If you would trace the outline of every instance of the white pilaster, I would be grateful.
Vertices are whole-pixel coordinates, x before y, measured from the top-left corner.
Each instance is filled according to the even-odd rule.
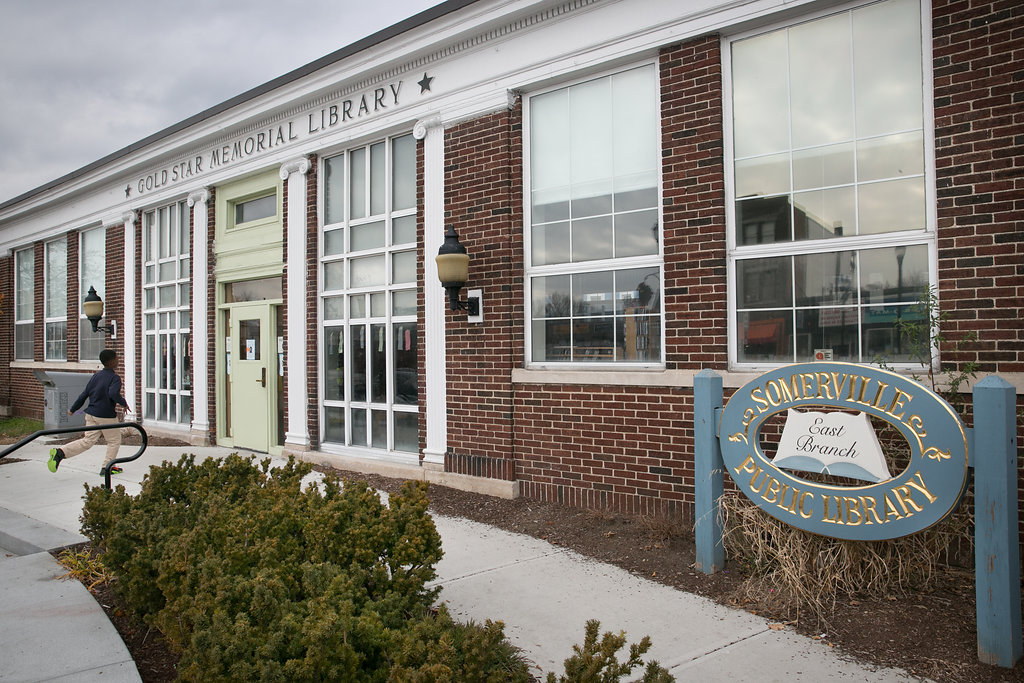
[[[310,444],[307,416],[307,392],[306,325],[307,317],[306,294],[306,250],[308,235],[306,219],[307,194],[306,189],[306,175],[312,166],[310,160],[306,157],[287,162],[280,167],[280,178],[287,183],[288,208],[287,213],[287,318],[288,322],[287,341],[287,368],[286,379],[288,392],[285,446],[306,450]]]
[[[209,191],[205,188],[188,194],[187,203],[192,209],[193,234],[191,251],[192,265],[192,403],[193,417],[191,428],[196,436],[205,440],[209,434],[209,385],[208,376],[209,362],[207,341],[211,338],[212,332],[208,325],[209,268],[207,247],[209,238],[208,211]]]
[[[423,452],[423,464],[433,467],[443,466],[447,446],[445,300],[444,291],[439,283],[434,255],[443,242],[444,228],[444,126],[439,116],[418,121],[413,130],[414,137],[424,142],[424,329],[426,446]]]
[[[123,348],[123,383],[125,399],[132,411],[137,414],[141,412],[141,405],[137,403],[138,395],[135,370],[137,366],[136,357],[136,315],[135,244],[135,222],[137,217],[135,211],[128,211],[121,215],[116,221],[124,226],[124,293],[123,320],[118,329],[118,334],[122,336]]]

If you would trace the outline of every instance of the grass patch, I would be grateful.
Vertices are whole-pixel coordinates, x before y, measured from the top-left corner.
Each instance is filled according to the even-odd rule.
[[[44,428],[43,421],[22,417],[0,417],[0,437],[4,437],[12,439],[20,439]]]

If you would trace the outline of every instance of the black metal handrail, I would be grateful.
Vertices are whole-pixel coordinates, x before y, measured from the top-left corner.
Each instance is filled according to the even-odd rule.
[[[147,448],[148,442],[148,436],[145,430],[139,423],[131,422],[123,422],[103,425],[92,425],[50,429],[38,431],[24,438],[1,452],[0,458],[4,457],[36,439],[42,436],[58,434],[83,432],[128,427],[138,430],[141,437],[141,445],[138,451],[129,457],[116,458],[101,469],[101,474],[104,478],[104,487],[110,490],[110,468],[114,465],[133,461],[139,458]]]

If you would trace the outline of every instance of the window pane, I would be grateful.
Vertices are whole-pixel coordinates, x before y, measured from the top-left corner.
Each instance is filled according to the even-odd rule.
[[[854,146],[851,142],[797,151],[793,153],[793,188],[799,190],[849,184],[854,182]]]
[[[860,141],[857,146],[857,166],[858,178],[862,181],[866,181],[920,174],[924,174],[923,136],[919,131]]]
[[[602,216],[601,217],[571,221],[572,258],[573,262],[611,258],[613,255],[612,216]]]
[[[338,291],[345,289],[344,279],[345,261],[335,261],[324,263],[324,289],[327,291]]]
[[[350,206],[350,219],[362,218],[366,216],[366,148],[360,148],[350,152],[350,190],[349,194]]]
[[[741,198],[770,195],[788,192],[790,187],[789,154],[779,154],[737,161],[735,167],[736,197]]]
[[[866,234],[912,230],[922,230],[926,227],[925,220],[925,198],[924,177],[913,178],[862,185],[858,192],[859,234]]]
[[[324,440],[328,442],[341,444],[345,444],[345,408],[327,407],[324,409],[325,415],[325,433]]]
[[[826,308],[797,311],[797,360],[808,361],[812,359],[814,350],[825,349],[833,351],[833,361],[858,361],[860,349],[858,326],[858,309],[854,307],[826,307]],[[792,354],[784,357],[780,355],[780,359],[791,360]]]
[[[402,405],[415,405],[418,400],[417,357],[417,328],[416,323],[399,323],[393,325],[393,332],[395,340],[394,369],[394,403]]]
[[[566,275],[532,278],[532,317],[537,318],[543,318],[566,317],[570,315],[571,306],[570,281],[570,276]]]
[[[741,309],[752,308],[766,308],[792,305],[791,264],[791,257],[778,257],[736,261],[736,286],[737,308]]]
[[[344,229],[335,229],[323,232],[324,238],[324,247],[323,251],[325,257],[344,253],[345,249],[344,238],[345,233]]]
[[[324,330],[324,400],[335,401],[344,400],[344,332],[342,327],[329,327]]]
[[[607,271],[572,275],[572,308],[574,316],[587,316],[607,314],[612,312],[614,307],[613,298],[613,274]]]
[[[849,16],[845,13],[794,26],[789,33],[791,105],[792,119],[792,145],[796,148],[826,144],[850,140],[854,138],[852,84],[850,64],[851,54]]]
[[[645,313],[660,313],[660,269],[656,267],[615,271],[615,313],[620,314],[625,312],[634,314]]]
[[[651,210],[617,214],[614,220],[615,242],[615,256],[620,258],[631,256],[657,254],[660,234],[657,210]]]
[[[362,294],[349,297],[350,305],[350,317],[354,319],[366,318],[366,297]]]
[[[372,426],[371,430],[372,434],[372,448],[384,449],[387,448],[387,412],[382,410],[372,410]]]
[[[398,316],[417,315],[417,297],[415,291],[402,291],[393,293],[392,298],[392,311],[393,315]]]
[[[106,333],[102,330],[93,331],[91,322],[86,319],[80,319],[79,324],[79,356],[80,360],[93,360],[98,359],[98,355],[106,346]]]
[[[352,409],[351,413],[352,421],[352,428],[351,445],[358,446],[367,446],[367,411],[364,409]]]
[[[20,359],[32,359],[34,356],[34,323],[20,323],[15,326],[15,358]]]
[[[738,312],[737,328],[739,347],[737,358],[741,362],[769,361],[774,362],[787,361],[791,362],[793,357],[791,337],[792,333],[792,314],[788,311]]]
[[[324,318],[327,320],[340,320],[344,318],[344,312],[343,307],[344,301],[344,297],[337,296],[335,297],[328,297],[324,299]]]
[[[795,239],[799,240],[810,239],[822,239],[843,236],[847,227],[856,226],[855,190],[852,186],[825,190],[797,193],[793,195]]]
[[[67,356],[67,347],[66,343],[67,333],[67,324],[65,320],[58,322],[47,322],[45,325],[45,358],[48,360],[66,360]]]
[[[861,276],[861,288],[868,303],[888,303],[899,302],[912,303],[918,301],[923,291],[929,285],[927,248],[923,244],[906,247],[895,247],[867,250],[860,252]]]
[[[351,251],[357,251],[382,247],[385,245],[385,223],[381,221],[351,227],[352,238]]]
[[[414,453],[418,451],[418,413],[394,412],[394,450],[398,451]]]
[[[325,162],[325,178],[324,183],[325,200],[325,224],[334,224],[344,221],[345,194],[344,165],[345,159],[344,155],[328,158]]]
[[[393,162],[392,180],[393,184],[393,203],[392,210],[398,210],[416,207],[416,141],[412,135],[405,135],[392,140]]]
[[[532,329],[532,360],[536,362],[548,361],[567,362],[572,360],[571,345],[571,322],[567,319],[555,319],[553,320],[535,320]]]
[[[922,110],[920,9],[916,0],[892,0],[858,9],[852,12],[852,25],[854,45],[853,67],[856,92],[856,120],[858,135],[864,137],[921,128],[923,119]]]
[[[385,281],[385,260],[383,256],[374,256],[351,260],[351,287],[363,287],[377,285],[383,285]]]
[[[837,252],[801,255],[794,256],[795,306],[841,305],[845,304],[858,303],[856,268],[856,257],[854,252]]]
[[[387,398],[386,386],[387,378],[387,338],[385,325],[371,325],[370,335],[371,347],[370,357],[371,361],[371,385],[370,400],[379,403],[386,402]]]
[[[90,287],[94,288],[101,299],[105,299],[105,229],[94,229],[82,233],[81,244],[81,270],[80,275],[81,291],[88,293]]]
[[[363,402],[367,401],[366,366],[367,351],[366,346],[366,329],[364,325],[350,327],[351,341],[351,371],[352,393],[351,400]]]
[[[276,216],[277,210],[277,194],[267,195],[267,196],[235,204],[235,225]]]
[[[864,309],[862,325],[862,352],[865,358],[883,358],[891,362],[910,362],[916,359],[914,354],[923,350],[913,348],[904,334],[899,333],[899,325],[922,321],[926,314],[918,304],[909,306],[892,306],[870,307]],[[930,352],[924,351],[926,356]]]
[[[65,239],[46,243],[46,284],[45,313],[46,317],[54,317],[66,315],[67,309],[67,244]]]
[[[545,265],[551,263],[570,263],[570,233],[568,221],[543,225],[534,225],[531,234],[531,243],[532,261],[534,265]]]
[[[392,256],[393,261],[392,266],[392,284],[416,282],[416,272],[417,260],[415,251],[395,252]]]
[[[15,319],[21,321],[33,320],[34,314],[34,252],[30,248],[16,253],[16,277],[17,281],[16,292]]]
[[[599,318],[590,318],[578,319],[573,322],[573,343],[572,347],[573,361],[580,362],[609,361],[615,359],[614,318],[610,317],[601,317]]]
[[[732,87],[735,156],[740,158],[783,151],[789,148],[789,127],[787,37],[786,31],[780,30],[732,44]],[[737,196],[743,196],[749,193],[737,191]]]
[[[392,240],[392,244],[397,245],[416,242],[416,215],[398,217],[393,220],[392,228],[393,232]]]
[[[386,144],[382,142],[370,146],[370,160],[371,168],[370,215],[382,215],[385,211],[386,185]]]
[[[627,313],[619,329],[620,336],[616,352],[616,359],[626,361],[655,361],[661,358],[661,317],[654,315],[631,315],[632,310],[638,311],[643,309],[630,309]]]
[[[238,360],[258,361],[261,360],[261,321],[257,319],[239,320]]]

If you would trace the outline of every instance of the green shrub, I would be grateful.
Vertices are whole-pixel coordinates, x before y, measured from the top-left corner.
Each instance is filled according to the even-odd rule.
[[[629,675],[633,669],[642,664],[642,657],[650,649],[651,641],[647,635],[638,643],[629,645],[629,659],[623,663],[618,662],[616,654],[626,643],[625,633],[621,631],[617,634],[606,631],[598,642],[599,620],[588,620],[585,629],[585,640],[582,647],[578,645],[573,646],[574,654],[564,661],[564,674],[556,679],[554,672],[547,675],[547,683],[611,683],[616,682]],[[668,683],[675,680],[668,672],[655,661],[650,661],[645,669],[644,676],[639,680],[645,683]]]
[[[435,576],[434,565],[441,557],[440,538],[427,511],[426,484],[408,481],[387,505],[363,482],[302,487],[301,480],[312,468],[292,461],[278,469],[233,455],[221,461],[209,460],[197,465],[193,456],[184,456],[176,463],[152,467],[138,496],[128,496],[120,485],[115,491],[87,487],[82,529],[101,553],[102,562],[118,577],[117,584],[129,605],[183,652],[178,674],[185,679],[312,680],[386,680],[393,659],[404,661],[404,670],[451,664],[434,653],[419,660],[411,656],[407,635],[411,616],[423,620],[439,589],[425,587]],[[494,638],[494,631],[486,629],[472,638]],[[439,629],[451,640],[453,629]]]

